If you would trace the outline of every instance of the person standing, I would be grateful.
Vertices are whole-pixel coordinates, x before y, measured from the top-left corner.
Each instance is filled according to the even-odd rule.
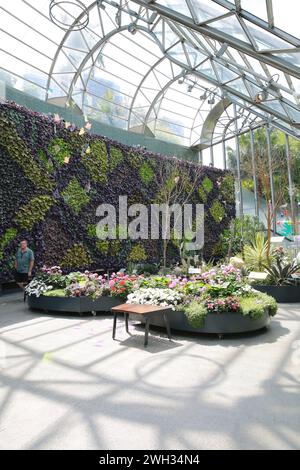
[[[25,288],[28,282],[32,276],[32,272],[34,264],[34,254],[32,250],[28,248],[28,244],[26,240],[20,242],[20,247],[17,252],[15,262],[15,280],[19,287],[23,289]]]

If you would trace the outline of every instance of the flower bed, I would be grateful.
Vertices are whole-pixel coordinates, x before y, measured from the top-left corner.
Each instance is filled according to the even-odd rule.
[[[125,302],[136,304],[149,304],[170,307],[170,318],[171,326],[189,331],[199,331],[216,330],[219,322],[221,331],[227,332],[246,331],[260,328],[267,325],[271,316],[275,315],[277,310],[276,301],[271,297],[252,288],[243,277],[240,270],[230,265],[217,267],[196,276],[151,276],[147,277],[120,273],[113,274],[109,279],[105,276],[100,276],[87,271],[83,273],[76,272],[64,276],[59,267],[45,268],[29,285],[26,290],[29,297],[29,305],[34,308],[42,308],[48,310],[53,310],[63,311],[64,304],[67,311],[76,311],[80,313],[86,311],[107,311],[113,306]]]

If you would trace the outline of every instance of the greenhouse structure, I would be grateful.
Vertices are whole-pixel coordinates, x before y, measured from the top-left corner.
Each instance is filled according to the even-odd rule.
[[[200,463],[203,450],[294,450],[300,448],[300,380],[300,91],[300,4],[291,0],[0,0],[0,450],[97,450],[99,464],[134,466],[133,461],[151,464],[165,452],[166,463]],[[123,450],[130,457],[115,458]]]

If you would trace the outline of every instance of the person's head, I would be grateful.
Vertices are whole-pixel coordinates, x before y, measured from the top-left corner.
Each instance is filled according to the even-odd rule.
[[[27,248],[28,244],[27,240],[23,240],[20,242],[20,246],[22,250],[28,249]]]

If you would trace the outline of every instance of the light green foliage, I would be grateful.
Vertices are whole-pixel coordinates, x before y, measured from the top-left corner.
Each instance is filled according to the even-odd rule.
[[[77,216],[79,214],[83,206],[87,205],[91,199],[89,197],[76,178],[74,177],[69,184],[65,190],[62,194],[65,201]]]
[[[115,147],[110,147],[110,171],[112,171],[116,168],[117,168],[119,164],[123,161],[123,154],[121,150]]]
[[[103,254],[106,255],[110,252],[109,251],[110,246],[109,241],[105,240],[99,240],[96,244],[97,249]]]
[[[83,163],[91,178],[94,182],[99,183],[106,184],[108,181],[108,160],[107,149],[105,143],[100,141],[96,141],[91,143],[89,148],[84,154],[82,158]]]
[[[71,157],[71,151],[70,147],[67,142],[64,139],[56,137],[58,138],[54,138],[49,144],[48,147],[48,151],[53,158],[59,165],[63,165],[65,162],[65,160]]]
[[[9,244],[16,236],[17,234],[17,230],[14,228],[10,228],[9,230],[8,228],[0,240],[0,260],[4,259],[3,258],[4,253],[3,252],[5,249]]]
[[[66,297],[65,289],[56,289],[54,290],[48,291],[43,294],[44,296],[51,297]]]
[[[92,238],[96,238],[97,236],[97,232],[96,228],[97,229],[96,225],[91,225],[91,224],[87,226],[87,231],[88,235]]]
[[[147,260],[147,256],[144,248],[142,244],[140,243],[139,243],[134,246],[133,247],[127,259],[130,262],[140,262],[145,261]]]
[[[129,160],[130,165],[134,168],[139,169],[141,166],[143,162],[142,156],[136,153],[132,152],[129,155],[128,162]]]
[[[214,201],[210,209],[210,212],[212,216],[217,223],[220,223],[223,219],[225,215],[225,210],[223,206],[218,200]]]
[[[268,243],[264,236],[264,235],[261,231],[255,235],[254,241],[246,245],[244,249],[244,257],[247,268],[253,271],[263,272],[265,268],[265,265],[268,265],[270,261],[268,258]]]
[[[203,302],[191,301],[188,305],[184,307],[184,312],[191,326],[195,328],[199,328],[203,327],[207,313],[207,310]]]
[[[145,185],[149,185],[153,180],[154,176],[154,172],[151,166],[146,162],[144,162],[140,168],[139,172],[141,180]]]
[[[44,220],[45,216],[49,210],[55,203],[54,199],[49,196],[39,196],[34,198],[17,212],[15,219],[15,221],[21,229],[31,230],[36,223],[40,221]]]
[[[198,189],[198,192],[201,202],[206,203],[207,201],[207,195],[205,191],[201,185]]]
[[[210,193],[212,191],[213,187],[213,182],[209,179],[210,178],[206,176],[203,181],[202,184],[202,186],[206,193]]]
[[[38,156],[43,165],[47,172],[51,173],[54,169],[53,163],[51,161],[47,156],[44,151],[40,149],[38,152]]]
[[[234,203],[235,201],[235,193],[234,176],[230,174],[228,174],[222,178],[220,186],[220,192],[223,198],[229,203]]]
[[[13,124],[2,114],[0,116],[0,143],[7,151],[11,158],[19,164],[27,178],[34,183],[37,189],[48,192],[52,192],[53,187],[53,183],[47,174],[45,173],[44,168],[42,170],[35,160],[24,142],[19,136]]]
[[[264,293],[257,292],[252,296],[240,297],[240,310],[243,315],[248,315],[255,320],[261,318],[267,309],[269,313],[272,316],[276,315],[277,311],[277,304],[274,298]]]
[[[61,260],[60,265],[63,268],[77,268],[86,267],[90,265],[92,261],[90,255],[86,249],[81,245],[75,244],[72,248],[68,249],[66,253],[64,258]]]

